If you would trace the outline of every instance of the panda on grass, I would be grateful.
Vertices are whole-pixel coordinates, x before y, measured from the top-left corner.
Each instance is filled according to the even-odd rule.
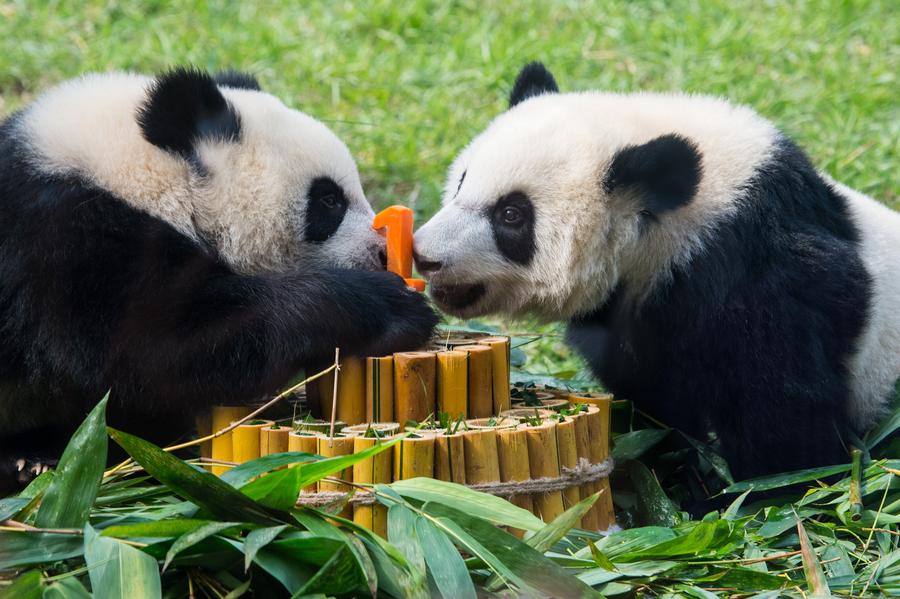
[[[233,72],[217,76],[182,68],[155,78],[124,74],[91,75],[58,86],[0,124],[0,487],[17,476],[21,482],[58,453],[91,407],[110,389],[109,423],[157,440],[172,439],[191,427],[195,413],[214,404],[244,403],[283,387],[305,364],[330,359],[337,345],[346,353],[381,354],[420,347],[430,336],[437,319],[421,295],[407,289],[400,277],[384,271],[384,239],[371,228],[373,212],[365,197],[353,158],[343,143],[321,123],[261,91],[253,77]]]
[[[770,123],[751,111],[716,98],[674,94],[559,93],[553,76],[535,62],[521,70],[511,95],[509,108],[463,150],[450,168],[442,210],[415,234],[418,270],[430,280],[432,296],[443,310],[464,317],[493,313],[569,321],[569,338],[608,389],[665,422],[701,439],[714,430],[735,477],[741,478],[846,461],[846,431],[863,432],[882,414],[900,371],[900,214],[816,171],[805,154]]]

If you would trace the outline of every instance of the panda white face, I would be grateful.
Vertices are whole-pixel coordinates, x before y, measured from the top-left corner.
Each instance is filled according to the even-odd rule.
[[[702,230],[734,211],[739,190],[768,155],[776,130],[752,112],[712,98],[647,94],[559,93],[552,75],[536,62],[522,70],[511,93],[510,110],[500,115],[460,153],[449,170],[441,210],[415,234],[417,268],[430,282],[431,294],[442,310],[465,318],[494,312],[514,317],[529,314],[548,320],[567,319],[598,307],[621,285],[637,299],[670,270],[671,266],[701,248]]]
[[[60,85],[37,100],[22,116],[19,126],[22,138],[32,147],[35,166],[47,172],[83,177],[139,209],[165,220],[183,233],[215,249],[233,268],[244,273],[283,271],[298,265],[376,269],[383,268],[384,239],[370,227],[374,214],[362,189],[355,163],[347,147],[323,124],[261,91],[253,78],[231,73],[217,80],[204,73],[191,70],[176,70],[154,79],[135,75],[92,75]]]

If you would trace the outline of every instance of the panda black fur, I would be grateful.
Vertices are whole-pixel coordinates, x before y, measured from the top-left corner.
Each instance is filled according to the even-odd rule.
[[[122,74],[88,76],[55,88],[0,125],[0,466],[6,475],[23,476],[31,464],[54,458],[90,408],[110,389],[109,423],[163,441],[185,433],[196,412],[214,403],[245,403],[280,388],[306,364],[331,357],[337,345],[346,353],[382,353],[419,347],[429,338],[437,318],[421,295],[407,289],[400,278],[382,270],[384,240],[370,228],[372,214],[348,150],[324,125],[264,94],[251,76],[230,72],[217,81],[201,71],[176,70],[154,79]]]
[[[753,112],[709,97],[675,95],[559,94],[553,76],[537,63],[522,70],[510,98],[511,107],[461,153],[450,170],[443,209],[415,235],[418,266],[428,276],[437,305],[462,317],[490,312],[568,320],[568,338],[610,390],[667,423],[701,439],[714,430],[736,478],[846,461],[846,431],[863,432],[884,410],[900,370],[900,215],[820,174],[795,144]]]

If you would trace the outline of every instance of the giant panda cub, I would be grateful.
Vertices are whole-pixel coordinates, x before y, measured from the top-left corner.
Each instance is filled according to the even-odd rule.
[[[27,478],[38,465],[55,457],[90,408],[110,389],[109,422],[158,440],[184,433],[197,410],[256,399],[285,385],[306,364],[332,357],[336,345],[346,353],[383,353],[419,347],[429,338],[437,319],[425,298],[406,288],[401,278],[384,270],[384,240],[371,227],[373,215],[348,148],[324,125],[261,91],[253,77],[233,72],[213,77],[198,70],[178,69],[154,78],[128,74],[91,75],[57,86],[0,124],[0,469],[9,477]]]
[[[442,209],[415,234],[418,270],[430,280],[432,296],[443,310],[464,317],[493,313],[568,321],[568,337],[609,390],[663,421],[701,439],[714,431],[736,478],[742,478],[845,461],[846,432],[864,432],[884,410],[900,369],[900,216],[874,200],[835,182],[816,170],[804,153],[772,124],[750,110],[716,98],[676,94],[559,93],[552,74],[534,62],[522,69],[511,92],[510,106],[462,151],[450,168]]]

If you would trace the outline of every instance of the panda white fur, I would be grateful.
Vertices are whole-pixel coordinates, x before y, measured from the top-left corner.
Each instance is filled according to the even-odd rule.
[[[883,411],[900,370],[900,216],[874,200],[838,184],[817,172],[800,149],[757,113],[716,98],[674,94],[559,93],[552,75],[537,62],[523,68],[511,93],[510,106],[463,150],[450,168],[442,209],[415,234],[418,269],[430,279],[432,295],[443,310],[464,317],[493,313],[569,321],[569,340],[586,358],[596,374],[611,390],[671,425],[699,437],[715,430],[737,478],[846,460],[840,434],[867,429]]]
[[[63,444],[86,413],[110,388],[109,422],[158,439],[183,433],[195,412],[213,403],[244,403],[281,387],[307,363],[331,357],[336,345],[346,353],[382,353],[422,346],[437,319],[421,295],[407,289],[400,278],[383,270],[384,239],[371,229],[372,215],[349,150],[326,126],[261,91],[252,76],[231,72],[216,76],[183,68],[154,78],[128,74],[90,75],[55,87],[0,125],[0,468],[27,469],[28,463],[53,457],[60,447],[35,446],[33,442]]]

